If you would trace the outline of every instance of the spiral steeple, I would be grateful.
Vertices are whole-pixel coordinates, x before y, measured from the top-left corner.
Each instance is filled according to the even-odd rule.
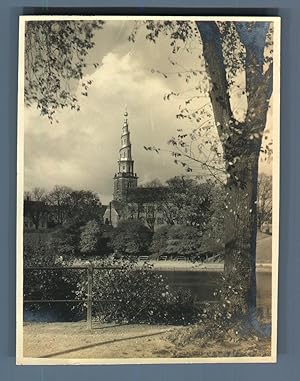
[[[124,122],[122,127],[121,142],[121,146],[119,152],[118,171],[115,175],[114,180],[114,200],[122,201],[126,200],[126,197],[128,188],[137,187],[137,181],[138,177],[134,171],[134,162],[132,158],[131,144],[130,137],[130,133],[128,123],[128,114],[127,109],[124,114]]]

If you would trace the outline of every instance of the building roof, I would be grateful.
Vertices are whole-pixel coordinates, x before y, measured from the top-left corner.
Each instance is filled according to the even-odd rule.
[[[108,206],[109,205],[101,205],[100,210],[100,216],[103,217]]]
[[[167,188],[165,187],[138,187],[136,188],[129,188],[127,194],[127,202],[144,203],[151,203],[161,201],[166,198],[167,194]]]

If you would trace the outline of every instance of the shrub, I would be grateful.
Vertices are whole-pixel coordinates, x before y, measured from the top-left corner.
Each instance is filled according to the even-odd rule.
[[[167,283],[164,277],[151,269],[151,265],[146,263],[142,266],[138,266],[131,261],[123,261],[121,269],[94,271],[93,298],[99,302],[95,302],[94,314],[96,318],[102,321],[108,321],[138,323],[165,323],[182,324],[198,320],[198,311],[190,292],[185,290],[172,290]]]
[[[50,235],[49,240],[49,244],[56,255],[66,257],[72,257],[79,254],[79,241],[81,229],[80,225],[73,223],[67,223],[63,225],[56,228]]]
[[[101,266],[119,267],[114,269],[94,270],[93,289],[93,316],[100,321],[110,322],[153,323],[164,323],[183,324],[197,321],[199,315],[190,292],[183,290],[171,290],[164,277],[152,270],[151,265],[146,263],[142,266],[138,265],[135,260],[114,261],[110,259],[101,260]],[[29,270],[24,269],[24,299],[45,299],[49,300],[58,299],[72,299],[82,300],[87,298],[87,270],[62,268],[45,270],[41,269]],[[40,241],[24,240],[24,260],[25,266],[59,266],[63,267],[71,266],[75,258],[71,256],[64,258],[54,253],[50,242],[46,240]],[[86,315],[86,303],[33,303],[25,307],[34,310],[48,309],[55,313],[57,317],[66,320],[75,319]]]
[[[35,237],[25,234],[24,237],[24,300],[50,300],[57,299],[64,300],[77,298],[76,292],[78,287],[84,280],[84,276],[83,271],[68,269],[51,269],[51,267],[59,266],[64,267],[72,264],[72,260],[70,256],[68,261],[64,262],[62,257],[57,254],[53,249],[52,243],[51,239],[42,239],[35,235]],[[78,303],[52,303],[25,303],[25,310],[35,311],[46,310],[51,310],[58,318],[73,319],[81,314],[82,306]],[[39,269],[38,267],[50,267],[50,269]],[[33,266],[38,269],[32,269]]]
[[[240,335],[242,330],[245,330],[246,327],[241,328],[241,324],[245,321],[245,315],[247,311],[247,306],[245,302],[247,287],[245,287],[245,280],[242,275],[233,270],[231,275],[227,274],[225,278],[223,274],[219,276],[217,287],[214,293],[215,299],[215,303],[205,303],[200,310],[200,317],[198,322],[204,324],[205,328],[205,336],[208,338],[218,339],[229,330],[234,329],[235,335]],[[199,333],[201,335],[200,330]]]

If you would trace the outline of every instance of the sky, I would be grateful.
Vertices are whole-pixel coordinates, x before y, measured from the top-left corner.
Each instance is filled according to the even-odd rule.
[[[102,30],[97,31],[95,35],[95,46],[90,52],[86,62],[97,62],[101,65],[96,69],[89,65],[83,81],[92,80],[92,84],[88,91],[88,97],[80,96],[80,82],[77,91],[81,110],[78,112],[65,109],[57,113],[58,124],[51,124],[47,118],[40,116],[39,111],[33,107],[25,109],[25,166],[24,187],[27,192],[35,187],[43,187],[49,190],[55,185],[65,185],[77,189],[88,189],[98,193],[103,204],[107,204],[112,198],[113,184],[113,177],[117,169],[118,151],[120,147],[120,138],[125,108],[129,113],[128,119],[132,145],[132,153],[135,164],[135,171],[139,177],[139,185],[155,179],[159,179],[163,182],[173,176],[187,174],[180,166],[176,165],[168,152],[156,153],[144,150],[144,146],[154,146],[169,150],[168,141],[177,134],[177,129],[192,131],[196,124],[176,119],[179,108],[193,92],[189,90],[201,83],[202,88],[206,86],[205,77],[194,76],[189,84],[173,72],[177,70],[193,69],[200,70],[201,66],[198,57],[201,52],[201,46],[198,40],[192,41],[190,45],[190,52],[181,51],[175,56],[179,66],[174,67],[168,60],[173,57],[168,37],[162,37],[154,44],[145,40],[145,31],[141,28],[135,43],[129,42],[128,37],[133,27],[133,22],[115,21],[107,21]],[[245,99],[233,95],[231,100],[237,111],[242,114],[246,106]],[[172,91],[181,93],[180,97],[171,97],[169,101],[164,101],[164,96]],[[260,162],[260,170],[271,173],[270,163]],[[197,107],[209,103],[209,99],[207,95],[197,101]],[[271,117],[272,109],[270,109],[267,126],[268,136],[272,128]],[[218,140],[214,127],[209,138],[213,140]],[[168,73],[168,79],[152,70],[152,69]]]

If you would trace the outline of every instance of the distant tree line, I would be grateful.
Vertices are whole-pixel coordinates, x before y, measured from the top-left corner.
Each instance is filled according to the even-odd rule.
[[[199,183],[189,178],[175,177],[168,180],[164,187],[157,179],[133,191],[129,200],[121,206],[121,220],[115,229],[103,223],[103,207],[97,194],[91,191],[83,190],[77,191],[65,186],[55,186],[49,193],[42,188],[35,188],[29,193],[24,194],[26,200],[33,203],[27,212],[37,228],[39,221],[46,211],[50,229],[48,235],[53,251],[59,256],[98,256],[108,255],[113,253],[117,256],[126,256],[151,255],[156,258],[160,256],[174,257],[179,256],[201,259],[208,255],[218,255],[224,251],[224,188],[212,182]],[[272,206],[271,189],[271,178],[263,174],[260,178],[258,205],[258,228],[262,229],[263,225],[271,222]],[[156,225],[158,216],[161,220],[161,224]],[[147,213],[143,212],[147,208]]]
[[[93,219],[97,220],[100,219],[101,213],[101,202],[98,195],[96,193],[89,190],[73,190],[72,188],[64,186],[56,185],[49,193],[43,188],[36,187],[30,192],[25,192],[25,207],[28,203],[28,208],[23,211],[33,221],[36,229],[38,229],[40,220],[47,214],[48,223],[50,228],[51,227],[68,223],[82,225]]]

